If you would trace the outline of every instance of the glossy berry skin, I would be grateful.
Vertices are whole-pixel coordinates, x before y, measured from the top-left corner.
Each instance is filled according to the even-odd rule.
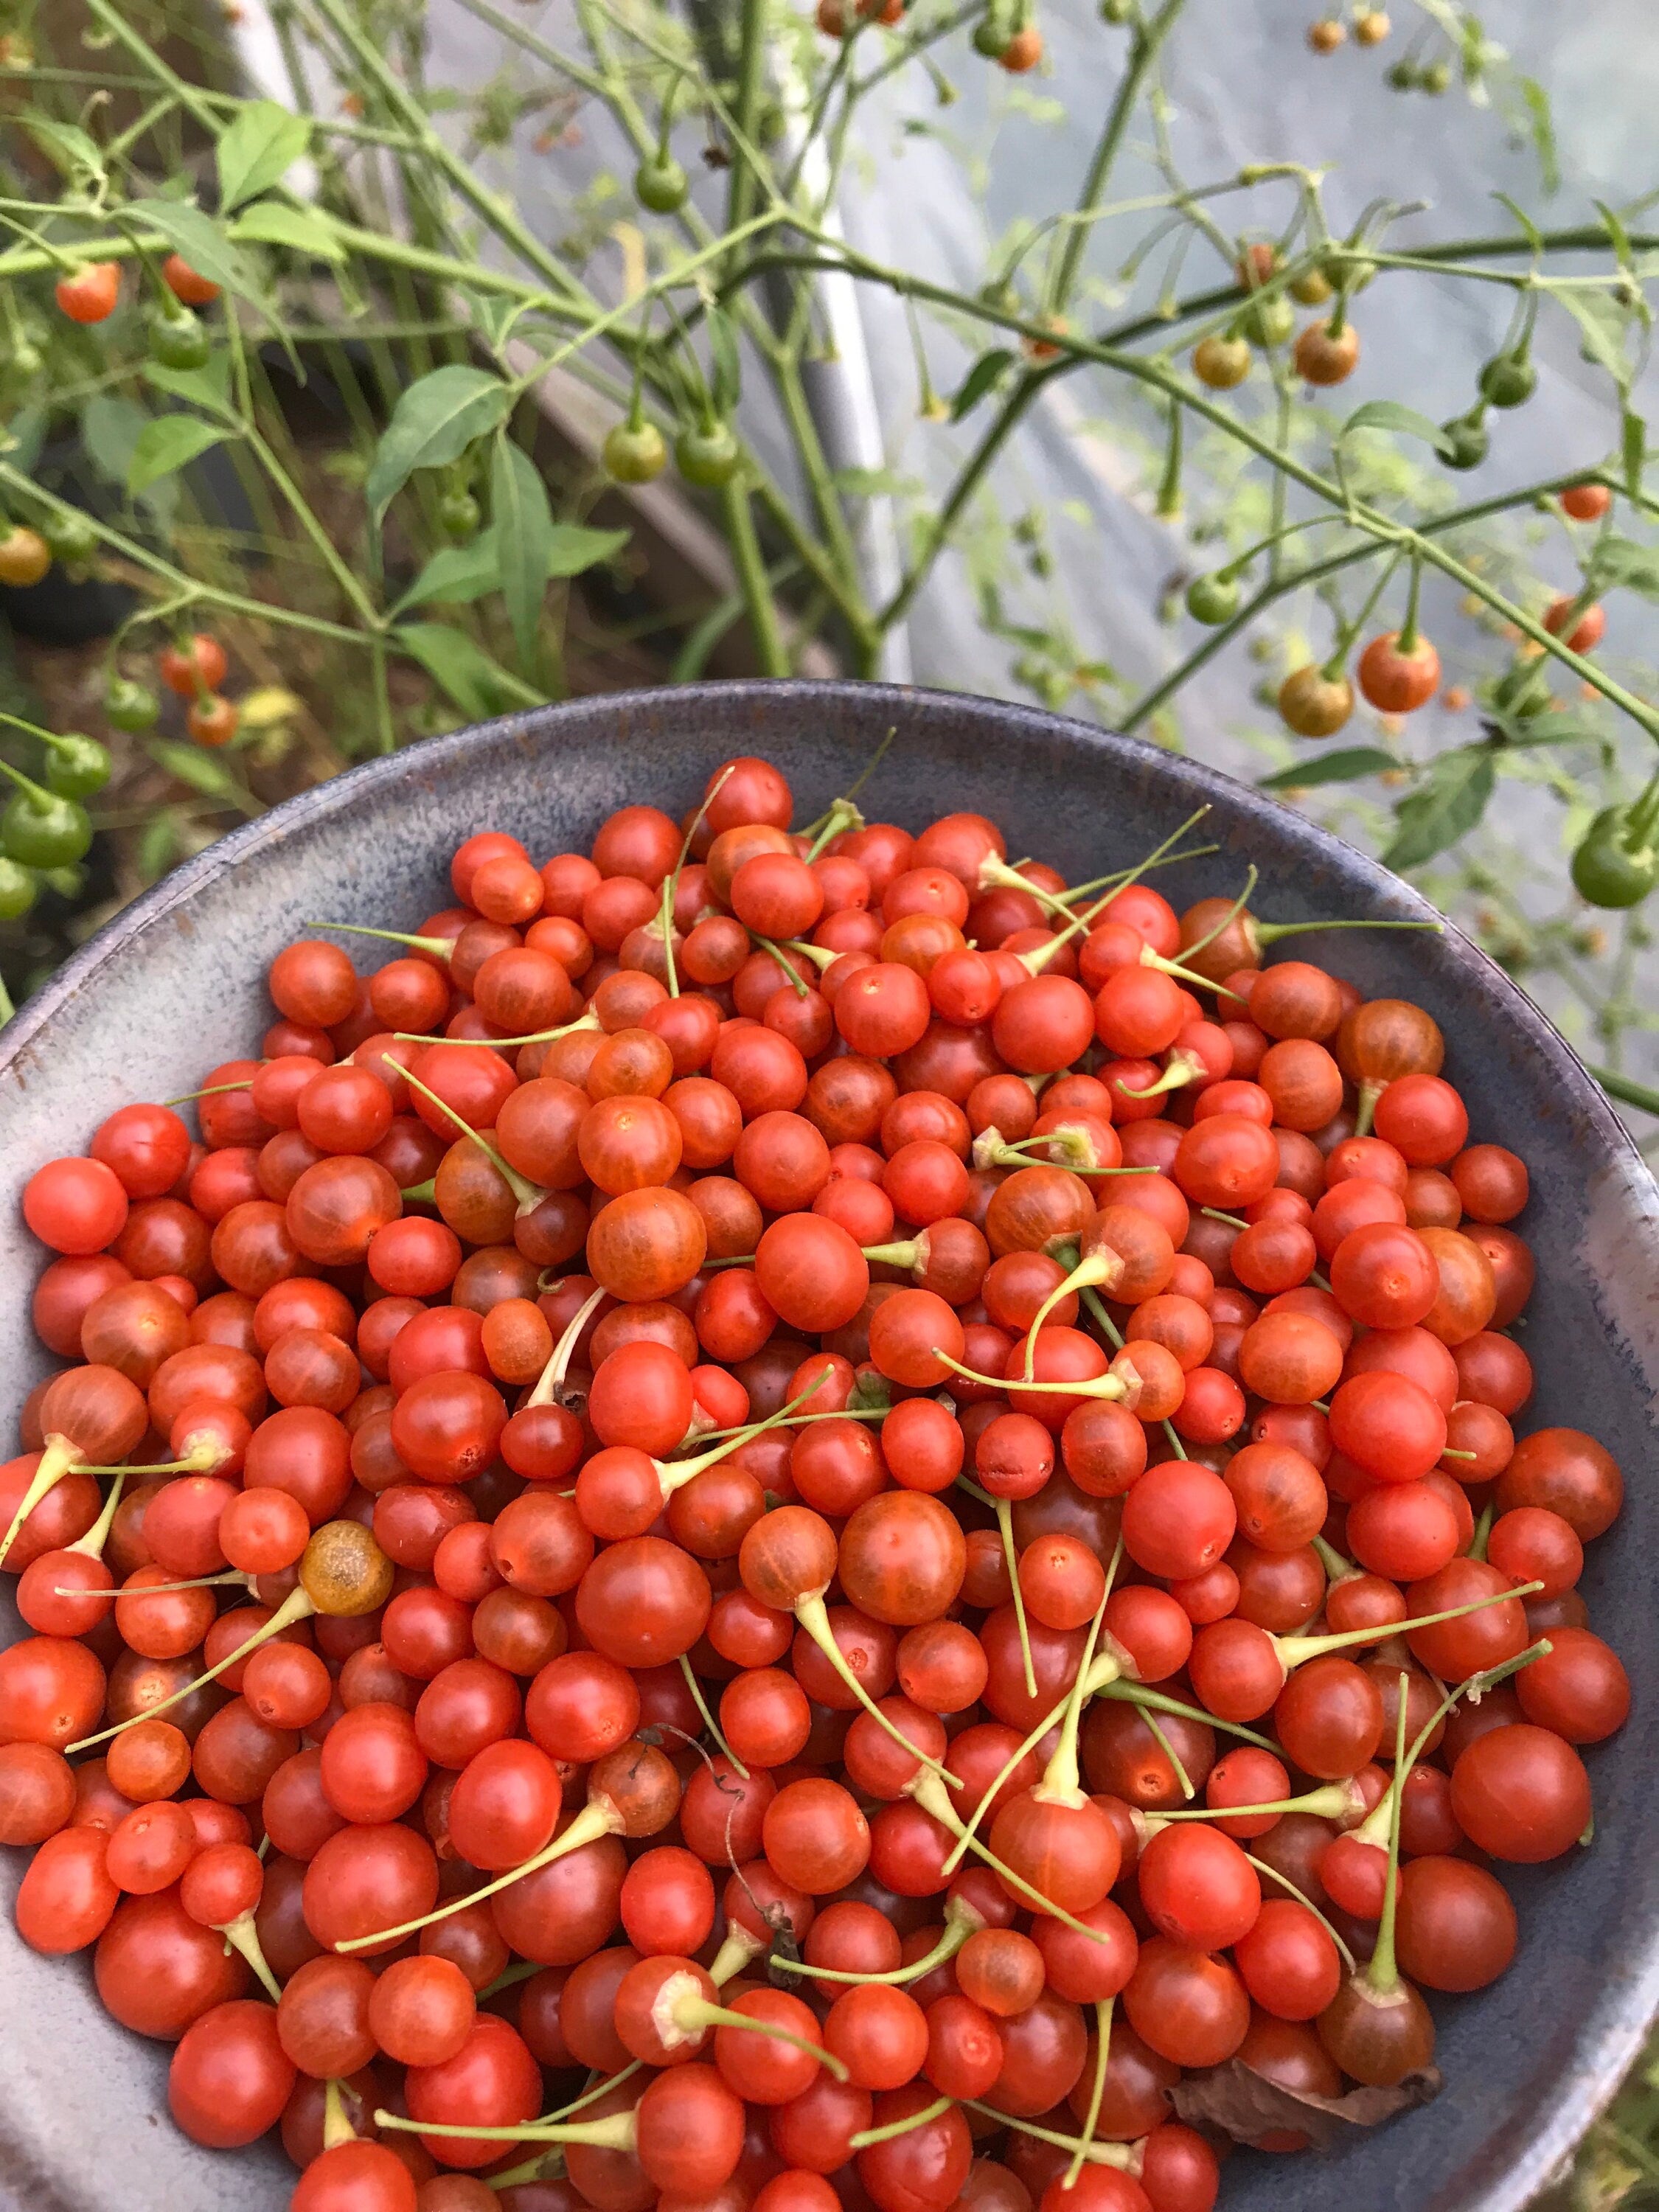
[[[59,308],[71,321],[89,325],[106,320],[114,311],[120,288],[120,266],[115,262],[84,264],[76,273],[59,278],[53,290]]]
[[[1513,1960],[1520,1917],[1489,1863],[1572,1861],[1593,1813],[1587,1747],[1619,1735],[1631,1684],[1588,1617],[1624,1474],[1591,1434],[1535,1424],[1523,1309],[1553,1257],[1532,1231],[1524,1137],[1484,1119],[1459,1040],[1407,1000],[1375,1000],[1221,895],[1181,907],[1137,878],[1065,930],[1066,879],[976,811],[841,829],[767,760],[738,757],[672,802],[618,805],[578,850],[545,854],[503,821],[459,842],[441,906],[386,945],[313,933],[276,946],[249,1045],[176,1108],[126,1104],[18,1177],[26,1221],[47,1254],[31,1308],[53,1365],[0,1473],[0,1524],[27,1632],[1,1659],[0,1839],[21,1848],[18,1931],[43,1956],[83,1951],[112,2017],[172,2046],[170,2106],[195,2140],[233,2148],[280,2124],[298,2212],[486,2212],[521,2130],[567,2081],[624,2075],[579,2113],[559,2179],[517,2185],[526,2212],[1211,2212],[1220,2166],[1204,2135],[1169,2116],[1181,2075],[1227,2066],[1321,2096],[1397,2083],[1432,2058],[1436,1993],[1477,1993]],[[1399,1705],[1425,1747],[1401,1792],[1395,1990],[1367,1972],[1389,1876],[1379,1834]],[[222,703],[226,655],[205,633],[175,645],[163,671],[196,726]],[[1355,673],[1369,702],[1406,712],[1423,666],[1382,638]],[[1240,329],[1282,347],[1277,261],[1252,250]],[[1346,679],[1310,667],[1286,690],[1310,725],[1352,706]],[[681,468],[714,488],[732,455],[691,403]],[[1444,1717],[1439,1693],[1548,1641],[1516,1675]],[[103,764],[69,739],[43,770],[53,805]],[[1250,344],[1218,338],[1197,370],[1224,389]],[[1018,63],[1037,43],[1003,21],[978,40]],[[1223,571],[1192,611],[1225,623],[1236,581]],[[1067,2160],[1081,2130],[1134,2170]],[[999,2112],[1036,2125],[981,2158]],[[458,470],[441,520],[477,527]],[[1088,1651],[1091,1694],[1060,1728]]]

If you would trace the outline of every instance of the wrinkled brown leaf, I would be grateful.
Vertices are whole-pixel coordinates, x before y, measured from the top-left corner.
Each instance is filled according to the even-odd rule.
[[[1401,2112],[1433,2100],[1442,2087],[1442,2075],[1433,2067],[1415,2072],[1393,2088],[1357,2087],[1335,2099],[1292,2092],[1268,2081],[1237,2058],[1217,2068],[1188,2076],[1170,2092],[1179,2118],[1193,2126],[1218,2128],[1235,2140],[1249,2144],[1274,2130],[1297,2129],[1320,2148],[1348,2139],[1354,2130],[1376,2126]]]

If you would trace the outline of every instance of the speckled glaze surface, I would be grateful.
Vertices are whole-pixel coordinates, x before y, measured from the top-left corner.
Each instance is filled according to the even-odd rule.
[[[0,1034],[0,1419],[9,1438],[23,1395],[49,1364],[28,1328],[28,1299],[41,1255],[21,1226],[17,1193],[40,1159],[82,1146],[98,1121],[121,1103],[186,1091],[216,1062],[246,1050],[270,1018],[261,981],[270,957],[315,916],[403,927],[447,900],[447,857],[462,836],[488,826],[514,830],[537,854],[586,842],[607,811],[630,800],[688,807],[720,758],[759,750],[782,766],[807,819],[848,785],[890,727],[898,737],[862,798],[868,814],[917,827],[947,808],[982,808],[1005,825],[1012,851],[1036,851],[1078,878],[1133,861],[1205,800],[1218,854],[1160,879],[1176,902],[1239,888],[1247,860],[1261,871],[1255,910],[1272,919],[1428,915],[1419,898],[1370,860],[1229,779],[1148,746],[1019,707],[876,686],[747,684],[615,696],[531,714],[447,738],[341,777],[223,839],[121,915]],[[1242,2154],[1228,2165],[1223,2204],[1242,2212],[1516,2212],[1549,2179],[1631,2059],[1659,2002],[1659,1854],[1653,1850],[1652,1781],[1659,1759],[1659,1510],[1652,1399],[1659,1377],[1659,1196],[1617,1120],[1567,1048],[1504,976],[1460,934],[1334,934],[1310,946],[1367,992],[1409,994],[1438,1019],[1477,1134],[1514,1143],[1531,1164],[1533,1200],[1522,1224],[1541,1259],[1525,1336],[1540,1387],[1522,1425],[1579,1424],[1601,1437],[1626,1468],[1628,1509],[1584,1577],[1594,1621],[1620,1650],[1635,1682],[1635,1715],[1617,1743],[1589,1754],[1598,1806],[1595,1847],[1570,1863],[1508,1874],[1522,1913],[1522,1951],[1510,1975],[1480,1997],[1437,2002],[1446,2089],[1437,2103],[1339,2153],[1290,2160]],[[90,1960],[45,1961],[20,1945],[6,1909],[0,1923],[0,2199],[10,2212],[279,2212],[292,2176],[276,2149],[217,2155],[185,2142],[165,2114],[166,2050],[116,2027],[92,1997]],[[23,1855],[4,1852],[0,1878],[9,1909]],[[8,1595],[0,1643],[18,1633]]]

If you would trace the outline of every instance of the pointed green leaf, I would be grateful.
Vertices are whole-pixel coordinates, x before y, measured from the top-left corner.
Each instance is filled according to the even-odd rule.
[[[1015,358],[1012,350],[998,347],[985,353],[975,362],[951,403],[951,418],[953,422],[963,419],[1000,380]]]
[[[393,610],[394,614],[428,603],[469,604],[499,588],[501,580],[497,548],[493,531],[484,530],[465,545],[443,548],[433,555]]]
[[[44,448],[50,420],[49,410],[44,406],[33,405],[21,408],[6,426],[3,446],[0,447],[10,465],[23,475],[32,474]]]
[[[522,707],[542,703],[543,696],[505,669],[465,633],[442,624],[416,623],[402,625],[392,634],[398,647],[420,663],[456,707],[475,720],[486,720]]]
[[[227,214],[279,182],[289,168],[306,154],[311,140],[310,121],[270,100],[258,100],[243,106],[218,143],[216,157],[221,205]]]
[[[262,200],[246,209],[232,224],[230,234],[234,240],[280,246],[314,259],[339,262],[347,258],[345,251],[325,220],[315,212],[270,200]]]
[[[416,469],[445,465],[459,459],[477,438],[493,432],[506,417],[512,395],[499,378],[479,368],[453,363],[429,373],[403,391],[377,448],[365,488],[370,507],[379,518]]]
[[[1399,871],[1423,864],[1474,829],[1480,823],[1495,784],[1495,767],[1491,750],[1484,746],[1464,748],[1437,758],[1419,787],[1395,807],[1396,833],[1381,858],[1384,866]]]
[[[202,370],[179,371],[151,362],[144,364],[145,380],[163,393],[210,414],[230,412],[230,358],[228,349],[215,353]]]
[[[1626,490],[1632,501],[1641,499],[1645,455],[1646,426],[1644,419],[1626,404],[1621,415],[1621,451]]]
[[[1452,451],[1452,443],[1442,428],[1419,412],[1398,402],[1379,399],[1362,404],[1346,420],[1338,435],[1340,440],[1356,430],[1368,428],[1408,435],[1422,440],[1443,453]]]
[[[240,790],[237,781],[218,756],[192,744],[159,740],[149,743],[144,750],[175,779],[209,796],[223,796]]]
[[[80,428],[82,445],[100,475],[112,483],[125,485],[135,447],[152,416],[132,399],[113,392],[97,392],[88,398],[81,412]]]
[[[1516,219],[1535,253],[1541,257],[1545,250],[1543,237],[1528,215],[1516,201],[1502,191],[1496,191],[1492,195]]]
[[[1628,231],[1618,215],[1604,202],[1596,198],[1592,203],[1601,218],[1620,266],[1627,270],[1633,270],[1633,255]]]
[[[1590,578],[1599,592],[1621,587],[1632,590],[1650,599],[1659,598],[1659,552],[1620,535],[1610,535],[1597,542],[1589,565]]]
[[[707,318],[714,371],[710,392],[715,410],[722,418],[729,418],[737,408],[740,394],[741,363],[736,332],[729,318],[720,308],[710,307]]]
[[[1310,788],[1329,783],[1360,779],[1403,766],[1395,756],[1378,747],[1355,745],[1299,762],[1257,781],[1257,788],[1270,791]]]
[[[100,149],[88,134],[79,127],[32,113],[24,119],[24,126],[70,182],[83,184],[103,182],[106,174]]]
[[[625,530],[599,530],[571,524],[554,524],[548,546],[548,574],[550,580],[574,576],[614,557],[629,541],[632,532]]]
[[[502,581],[494,529],[486,528],[465,546],[443,548],[431,556],[392,611],[399,613],[424,603],[468,604],[499,589]],[[550,581],[575,575],[612,557],[627,544],[631,533],[626,530],[604,531],[575,525],[554,523],[549,535],[547,574]]]
[[[263,306],[267,304],[252,270],[231,242],[220,223],[196,207],[181,202],[152,197],[133,203],[133,211],[156,230],[199,274],[222,288]]]
[[[198,416],[179,414],[158,416],[149,422],[136,441],[126,471],[126,488],[130,496],[137,497],[161,478],[170,477],[225,439],[228,431]]]
[[[153,817],[142,832],[137,847],[137,860],[140,875],[147,884],[153,882],[163,873],[174,858],[178,850],[177,826],[172,814],[163,813]]]
[[[531,457],[504,434],[494,442],[491,474],[491,511],[498,548],[501,585],[520,669],[532,674],[538,665],[538,629],[546,593],[552,519],[546,488]]]
[[[1541,187],[1547,195],[1559,188],[1560,176],[1558,146],[1549,100],[1542,86],[1533,78],[1522,76],[1518,84],[1539,167]]]
[[[1625,351],[1626,313],[1612,300],[1601,293],[1557,292],[1553,295],[1578,324],[1581,334],[1581,355],[1583,359],[1607,370],[1622,392],[1628,390],[1633,374]]]

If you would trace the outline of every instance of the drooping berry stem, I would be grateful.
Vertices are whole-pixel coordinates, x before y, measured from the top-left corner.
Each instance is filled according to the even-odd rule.
[[[750,1771],[736,1754],[719,1728],[709,1709],[700,1684],[686,1655],[680,1654],[678,1662],[688,1691],[709,1735],[713,1738],[718,1748],[741,1779],[750,1779]]]
[[[1035,2123],[1001,2112],[973,2098],[960,2100],[964,2109],[978,2113],[1003,2127],[1010,2127],[1036,2140],[1076,2154],[1080,2139],[1054,2131]],[[1113,2167],[1132,2175],[1138,2173],[1142,2158],[1139,2142],[1127,2144],[1097,2142],[1085,2145],[1085,2162]]]
[[[862,2130],[848,2138],[849,2148],[855,2152],[895,2139],[914,2131],[951,2110],[956,2100],[947,2096],[940,2097],[908,2116],[880,2127]]]
[[[325,929],[344,933],[361,934],[378,939],[405,945],[447,965],[453,953],[453,941],[449,939],[398,932],[362,925],[349,925],[330,920],[313,920],[302,922],[300,927],[308,929]]]
[[[108,1729],[66,1747],[71,1754],[94,1748],[143,1721],[153,1720],[296,1623],[311,1617],[319,1609],[302,1585],[290,1593],[270,1620],[216,1663],[173,1693]]]
[[[41,1455],[0,1543],[0,1565],[3,1562],[24,1522],[75,1466],[78,1456],[70,1439],[59,1433],[47,1436]]]
[[[1073,2188],[1084,2165],[1087,2162],[1099,2116],[1107,2075],[1115,1998],[1096,2001],[1097,2051],[1089,2101],[1077,2149],[1062,2180],[1062,2188]]]
[[[406,1070],[398,1069],[404,1080],[443,1112],[460,1132],[479,1149],[516,1196],[520,1217],[533,1212],[549,1194],[510,1167],[493,1146],[425,1083]],[[386,1066],[396,1066],[388,1055],[383,1055]]]
[[[986,1924],[978,1911],[963,1898],[954,1895],[946,1899],[945,1932],[935,1945],[923,1956],[893,1969],[867,1973],[831,1968],[774,1956],[771,1964],[777,1970],[839,1984],[875,1984],[900,1987],[920,1979],[953,1958],[970,1936]]]
[[[1352,1953],[1338,1930],[1286,1874],[1269,1863],[1247,1852],[1245,1856],[1259,1874],[1269,1876],[1317,1919],[1332,1938],[1350,1974],[1357,1972],[1357,1963]]]

